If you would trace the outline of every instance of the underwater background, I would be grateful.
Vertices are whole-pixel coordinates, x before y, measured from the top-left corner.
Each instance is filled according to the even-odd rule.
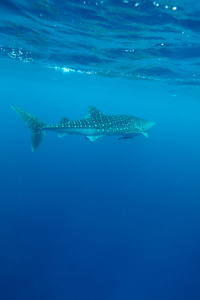
[[[111,300],[132,299],[169,300],[200,300],[200,70],[200,2],[192,0],[146,1],[119,0],[89,1],[45,0],[0,0],[0,104],[1,114],[0,155],[1,159],[0,174],[0,300],[46,300]],[[94,142],[87,141],[83,136],[70,135],[62,138],[49,131],[36,152],[32,153],[30,132],[24,123],[11,109],[11,105],[15,105],[32,114],[48,124],[57,123],[64,116],[72,120],[84,118],[88,105],[93,105],[106,114],[127,114],[155,121],[157,125],[150,130],[148,139],[141,135],[133,139],[120,140],[116,137],[104,137]]]

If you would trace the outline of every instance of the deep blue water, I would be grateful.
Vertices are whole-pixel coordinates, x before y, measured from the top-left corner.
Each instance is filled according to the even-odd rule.
[[[200,300],[200,114],[199,55],[200,5],[194,1],[84,1],[19,1],[1,1],[0,20],[1,31],[0,70],[1,145],[0,150],[1,161],[0,174],[0,299],[5,300],[65,300],[121,299],[154,300]],[[12,103],[50,124],[57,123],[64,116],[73,119],[84,118],[88,104],[96,105],[104,114],[129,114],[155,121],[157,125],[150,130],[148,140],[143,136],[120,141],[115,137],[105,137],[91,143],[81,136],[71,135],[61,138],[49,131],[36,152],[31,153],[30,131],[11,108]]]

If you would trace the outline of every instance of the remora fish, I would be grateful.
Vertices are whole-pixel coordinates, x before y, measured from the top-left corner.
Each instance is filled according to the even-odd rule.
[[[42,140],[45,132],[48,131],[57,131],[59,138],[67,134],[74,134],[83,135],[91,141],[94,141],[99,138],[105,136],[110,136],[112,135],[121,136],[121,138],[131,138],[137,135],[141,134],[148,138],[147,130],[156,124],[154,122],[128,115],[105,115],[101,112],[94,106],[88,106],[86,117],[84,119],[72,121],[65,117],[62,118],[59,123],[51,125],[47,125],[34,116],[13,105],[12,108],[24,121],[29,128],[31,132],[31,139],[32,151],[35,151]]]

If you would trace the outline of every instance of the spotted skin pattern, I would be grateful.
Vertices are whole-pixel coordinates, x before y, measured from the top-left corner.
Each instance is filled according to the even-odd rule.
[[[98,138],[109,135],[117,135],[123,138],[130,138],[135,136],[141,134],[147,137],[149,135],[145,132],[155,125],[155,122],[150,121],[132,116],[128,115],[118,115],[114,116],[110,115],[105,115],[93,106],[88,106],[86,117],[80,120],[70,120],[64,116],[59,123],[51,125],[47,125],[35,117],[19,108],[12,106],[13,110],[23,119],[31,131],[32,151],[35,151],[42,139],[45,131],[57,131],[60,137],[66,134],[76,134],[83,135],[91,141],[94,141]]]

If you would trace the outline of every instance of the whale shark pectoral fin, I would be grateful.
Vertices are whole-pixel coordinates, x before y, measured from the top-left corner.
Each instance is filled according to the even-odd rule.
[[[102,136],[87,136],[85,137],[91,141],[94,141]]]
[[[143,132],[140,133],[145,136],[147,139],[149,137],[148,134],[149,133]]]
[[[60,138],[64,136],[68,134],[66,133],[59,132],[58,135],[59,139]]]

